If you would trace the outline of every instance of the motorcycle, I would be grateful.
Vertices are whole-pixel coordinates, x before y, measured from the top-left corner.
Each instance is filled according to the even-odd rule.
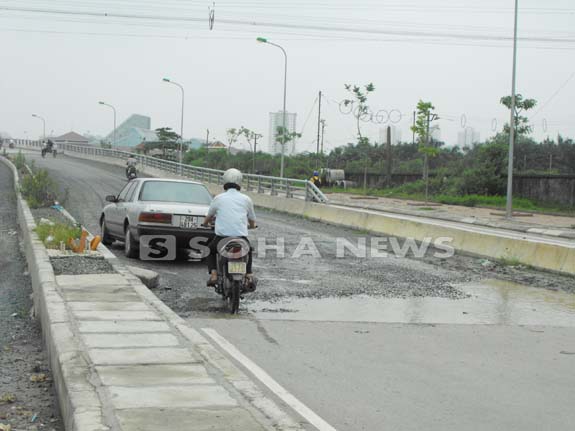
[[[128,180],[129,181],[133,179],[137,178],[137,171],[135,166],[128,166],[126,170],[126,176]]]
[[[216,292],[221,295],[223,300],[227,302],[230,313],[236,315],[239,311],[239,307],[240,299],[243,299],[242,294],[255,291],[256,285],[256,281],[254,278],[251,282],[246,279],[248,257],[251,246],[247,240],[242,238],[229,238],[222,241],[218,246],[217,262],[218,274],[218,282],[215,288]]]

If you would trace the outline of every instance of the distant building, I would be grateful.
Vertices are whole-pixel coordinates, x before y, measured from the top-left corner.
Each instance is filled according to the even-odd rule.
[[[476,131],[471,127],[467,127],[466,129],[458,133],[458,147],[471,147],[472,145],[480,142],[480,133]]]
[[[157,141],[157,134],[151,129],[151,118],[147,116],[137,114],[133,114],[116,128],[115,133],[116,147],[134,148],[143,142]],[[114,144],[114,130],[106,136],[105,140],[111,144]]]
[[[283,127],[283,111],[269,113],[269,141],[268,151],[272,154],[282,154],[282,144],[276,139],[278,127]],[[286,112],[285,116],[286,118],[286,128],[289,134],[296,132],[296,124],[297,114]],[[285,155],[291,155],[295,153],[297,139],[294,139],[286,144],[284,152]]]
[[[391,129],[391,143],[392,145],[396,145],[400,143],[401,142],[402,134],[401,129],[394,125],[392,125],[388,127],[392,128]],[[385,128],[380,128],[379,133],[379,139],[380,143],[385,144],[387,143],[387,127],[383,127]]]
[[[68,144],[87,145],[91,142],[89,139],[75,132],[71,131],[61,136],[52,138],[52,141],[57,144]]]
[[[432,126],[430,131],[431,139],[437,142],[440,142],[441,140],[441,130],[439,126]]]
[[[208,147],[208,151],[214,150],[218,150],[227,149],[227,145],[219,141],[217,141],[209,143]]]

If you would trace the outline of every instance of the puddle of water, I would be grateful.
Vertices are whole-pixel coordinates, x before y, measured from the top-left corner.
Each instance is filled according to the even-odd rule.
[[[480,282],[460,285],[457,288],[471,295],[468,299],[455,300],[441,298],[415,297],[403,299],[393,298],[377,298],[366,296],[358,296],[343,298],[310,299],[302,298],[271,302],[255,301],[248,304],[249,311],[259,319],[289,320],[330,321],[436,324],[490,324],[513,325],[575,326],[575,295],[562,292],[558,292],[497,280],[485,280]]]

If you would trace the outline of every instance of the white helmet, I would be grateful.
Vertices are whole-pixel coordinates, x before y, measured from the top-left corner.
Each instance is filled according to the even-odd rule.
[[[234,184],[238,186],[241,186],[242,179],[243,177],[242,173],[238,169],[232,168],[227,170],[226,170],[223,175],[223,181],[224,185],[229,184]]]

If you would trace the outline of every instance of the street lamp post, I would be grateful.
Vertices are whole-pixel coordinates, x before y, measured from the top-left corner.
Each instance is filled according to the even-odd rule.
[[[508,219],[512,218],[513,181],[514,151],[515,129],[515,124],[516,120],[515,116],[516,96],[516,69],[517,47],[518,8],[518,0],[515,0],[514,31],[513,58],[512,79],[511,111],[509,147],[508,164],[507,200],[506,201],[506,218]]]
[[[285,148],[287,135],[286,114],[287,116],[286,109],[287,83],[287,65],[288,63],[287,54],[284,48],[277,44],[273,43],[262,37],[258,37],[256,40],[261,43],[265,43],[274,46],[278,48],[283,52],[285,61],[284,66],[284,82],[283,97],[282,130],[281,155],[280,177],[283,178],[284,176],[284,160]]]
[[[45,133],[46,127],[46,123],[44,118],[36,114],[32,114],[32,117],[38,118],[42,120],[43,124],[43,138],[44,142],[46,138],[46,131]]]
[[[171,84],[175,85],[180,88],[182,94],[181,113],[180,141],[179,161],[180,165],[180,173],[182,173],[182,165],[183,143],[183,138],[184,116],[184,106],[185,96],[184,89],[182,85],[167,78],[163,78],[163,81]]]
[[[117,150],[116,131],[116,110],[114,106],[110,104],[106,103],[102,101],[99,101],[98,103],[105,106],[110,107],[113,111],[113,148]]]

